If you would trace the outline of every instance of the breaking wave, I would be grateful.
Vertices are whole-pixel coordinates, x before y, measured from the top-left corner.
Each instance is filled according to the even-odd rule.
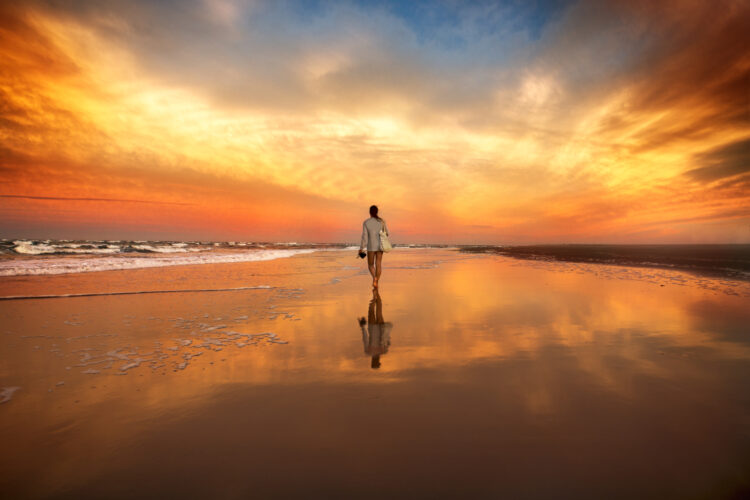
[[[207,252],[171,255],[133,256],[126,255],[106,256],[67,256],[19,259],[0,260],[0,276],[39,275],[46,275],[91,272],[159,267],[185,265],[194,265],[218,263],[231,263],[273,260],[316,251],[315,249],[276,249],[272,250],[249,250],[241,253]]]

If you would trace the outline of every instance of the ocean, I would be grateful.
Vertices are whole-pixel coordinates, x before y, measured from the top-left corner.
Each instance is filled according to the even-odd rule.
[[[0,241],[0,276],[48,275],[186,265],[247,262],[271,260],[322,250],[340,250],[348,247],[341,244],[319,244],[288,242],[274,243],[242,242],[161,241],[99,240],[49,240],[6,239]]]

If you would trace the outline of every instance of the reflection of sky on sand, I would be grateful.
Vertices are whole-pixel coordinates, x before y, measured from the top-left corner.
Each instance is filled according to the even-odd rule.
[[[4,317],[0,385],[22,387],[0,410],[0,428],[7,450],[0,462],[4,470],[0,482],[15,491],[50,492],[65,484],[74,489],[103,477],[118,481],[118,467],[142,473],[149,461],[143,449],[163,458],[158,433],[179,429],[185,441],[170,447],[180,449],[193,441],[208,454],[238,453],[231,438],[256,441],[262,455],[275,447],[317,459],[307,445],[328,446],[333,456],[341,458],[358,445],[346,417],[366,422],[384,415],[391,440],[413,439],[415,446],[428,446],[431,431],[445,433],[450,418],[474,430],[451,428],[453,451],[482,471],[473,437],[529,460],[564,455],[565,445],[583,446],[578,466],[592,467],[604,485],[607,477],[597,459],[637,475],[639,468],[596,453],[601,440],[627,457],[647,453],[649,440],[660,442],[651,465],[673,459],[674,449],[719,460],[715,466],[696,474],[692,459],[681,458],[665,477],[666,485],[688,470],[701,487],[708,487],[727,463],[734,467],[745,464],[736,450],[748,449],[746,437],[732,450],[728,443],[747,425],[750,403],[744,391],[750,370],[750,350],[744,327],[750,322],[747,298],[697,286],[676,286],[667,281],[620,279],[492,257],[469,257],[437,251],[397,252],[387,256],[380,293],[383,320],[393,325],[388,352],[373,371],[356,320],[367,314],[372,295],[364,269],[352,267],[350,253],[313,254],[275,262],[100,274],[23,281],[24,293],[124,287],[211,288],[264,284],[280,288],[227,292],[120,296],[0,303]],[[146,357],[157,342],[168,356],[164,366],[143,364],[123,371],[124,359],[98,374],[83,373],[88,367],[75,367],[84,354],[126,349],[131,358]],[[241,346],[228,332],[253,333],[270,332],[288,344],[262,343]],[[319,434],[321,442],[271,431],[267,426],[300,427]],[[183,370],[173,371],[186,353],[201,351]],[[228,342],[198,347],[207,334]],[[222,420],[244,418],[248,424],[225,428]],[[374,409],[375,400],[388,400],[388,409]],[[437,267],[418,268],[423,261],[441,261]],[[634,441],[630,452],[622,448],[624,436]],[[425,459],[415,450],[405,454],[416,461]],[[520,478],[532,472],[515,464]],[[40,480],[22,486],[34,474]]]

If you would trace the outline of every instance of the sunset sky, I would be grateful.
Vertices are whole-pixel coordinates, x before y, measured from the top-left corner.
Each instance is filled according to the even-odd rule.
[[[173,0],[169,1],[91,0],[35,2],[21,0],[0,6],[0,237],[356,242],[369,204],[378,203],[397,243],[677,242],[750,243],[750,1],[624,1],[402,2]]]

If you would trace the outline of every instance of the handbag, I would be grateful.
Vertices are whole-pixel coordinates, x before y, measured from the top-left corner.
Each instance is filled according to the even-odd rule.
[[[385,229],[385,221],[383,221],[379,234],[380,238],[380,245],[383,252],[388,252],[392,250],[392,245],[388,237],[388,235]]]

